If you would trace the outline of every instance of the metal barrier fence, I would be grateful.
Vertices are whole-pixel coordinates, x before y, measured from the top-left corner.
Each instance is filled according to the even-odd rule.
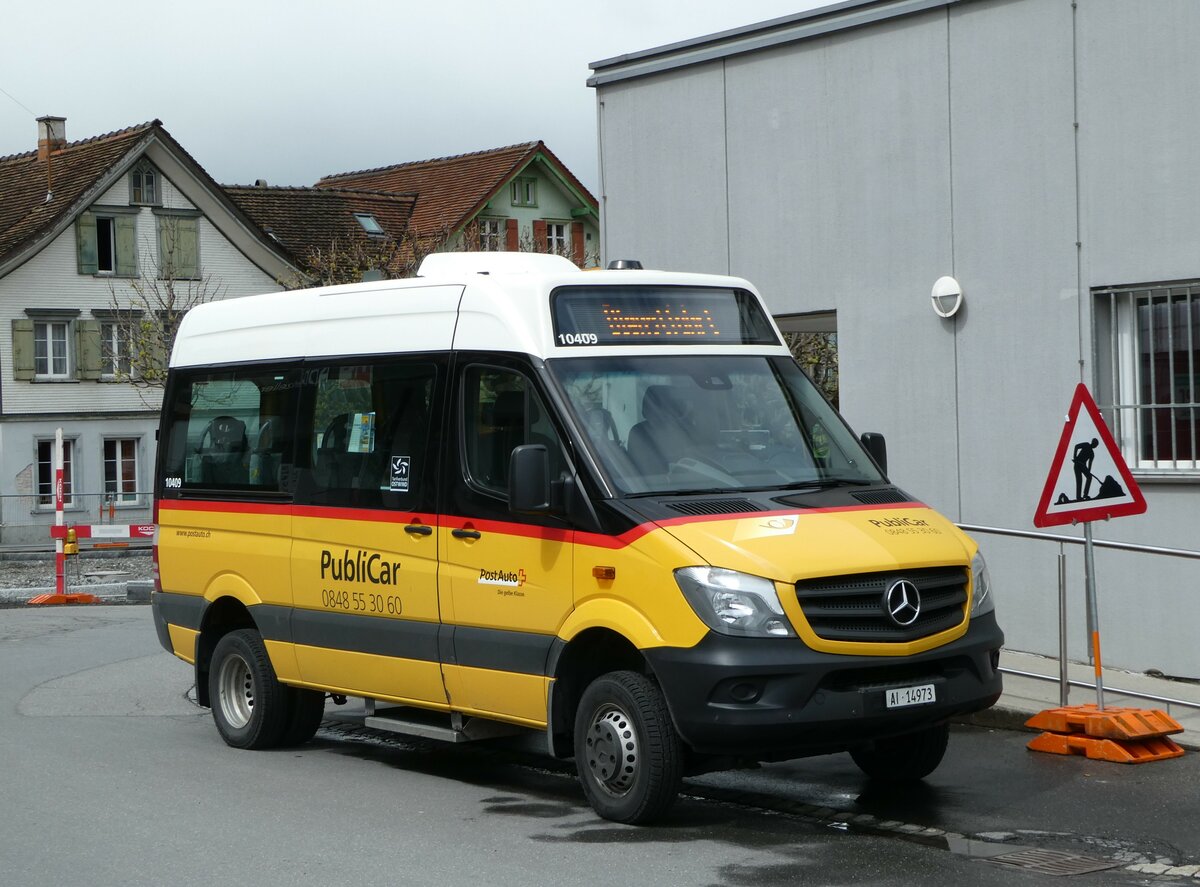
[[[1001,667],[1000,671],[1014,676],[1060,683],[1060,705],[1067,706],[1067,689],[1072,686],[1096,690],[1095,683],[1070,679],[1068,674],[1066,608],[1066,545],[1084,545],[1085,539],[1072,536],[966,524],[957,524],[963,531],[1027,539],[1058,544],[1059,663],[1061,672],[1057,677]],[[1161,556],[1200,560],[1200,551],[1111,541],[1093,540],[1094,547]],[[1200,710],[1200,704],[1192,701],[1114,687],[1108,687],[1111,693],[1166,704],[1168,713],[1172,705]]]
[[[53,496],[34,494],[0,494],[0,548],[11,551],[53,551],[54,546],[50,536],[50,527],[56,523]],[[64,525],[91,525],[149,523],[152,517],[152,494],[147,491],[130,494],[116,495],[109,493],[74,493],[70,498],[64,512]],[[99,540],[96,544],[116,544]],[[138,540],[132,544],[149,544]]]

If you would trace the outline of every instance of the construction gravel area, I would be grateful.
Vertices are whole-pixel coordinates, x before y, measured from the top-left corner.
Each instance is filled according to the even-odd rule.
[[[67,579],[69,586],[109,586],[137,580],[150,580],[152,576],[152,561],[148,549],[118,552],[86,553],[68,558],[66,562]],[[46,589],[55,587],[55,561],[53,556],[7,555],[0,554],[0,590]]]

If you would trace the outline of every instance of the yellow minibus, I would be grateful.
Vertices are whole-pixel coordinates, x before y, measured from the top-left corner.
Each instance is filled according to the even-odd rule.
[[[950,718],[989,707],[1001,694],[1001,643],[987,569],[976,545],[951,522],[887,479],[882,436],[856,436],[795,363],[757,290],[743,278],[630,269],[583,272],[561,257],[516,253],[441,253],[424,260],[417,278],[277,293],[201,305],[187,315],[175,340],[163,406],[157,466],[154,619],[162,645],[195,668],[198,697],[231,747],[257,749],[299,744],[315,735],[330,699],[361,698],[364,724],[458,742],[516,732],[543,737],[548,754],[574,760],[588,800],[600,816],[619,822],[647,823],[667,811],[686,775],[719,767],[845,751],[874,780],[921,780],[943,759]]]

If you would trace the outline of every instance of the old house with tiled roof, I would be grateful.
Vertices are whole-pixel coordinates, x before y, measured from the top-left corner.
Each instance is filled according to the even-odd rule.
[[[415,193],[418,199],[409,225],[424,249],[441,248],[551,252],[563,255],[586,267],[599,264],[598,201],[542,141],[538,141],[471,153],[326,176],[316,184],[319,189],[365,188],[379,191]]]
[[[403,246],[417,198],[415,194],[344,188],[270,187],[261,182],[253,186],[225,186],[225,191],[233,201],[288,253],[298,266],[316,283],[338,283],[353,279],[406,276],[410,269]]]
[[[157,121],[75,142],[67,142],[63,117],[40,117],[36,150],[0,158],[0,544],[46,541],[53,510],[53,444],[56,427],[64,431],[64,475],[69,523],[147,521],[159,403],[157,389],[134,386],[128,380],[129,357],[115,315],[131,302],[132,284],[180,280],[182,286],[205,287],[211,297],[229,298],[280,288],[279,281],[299,273],[291,253],[268,235],[247,215]]]

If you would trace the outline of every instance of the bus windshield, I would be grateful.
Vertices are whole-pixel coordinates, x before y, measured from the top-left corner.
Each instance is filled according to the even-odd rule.
[[[723,355],[719,356],[610,356],[550,360],[547,365],[566,396],[591,449],[617,489],[625,495],[766,490],[832,483],[869,484],[883,481],[881,474],[842,420],[793,361],[785,357]]]

